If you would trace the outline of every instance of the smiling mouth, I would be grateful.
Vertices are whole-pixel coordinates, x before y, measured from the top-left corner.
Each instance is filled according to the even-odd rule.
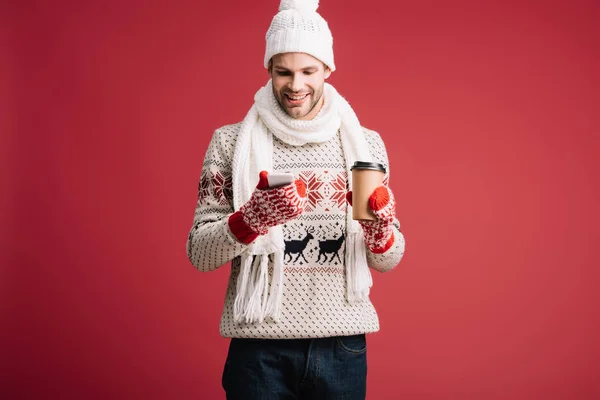
[[[284,93],[285,96],[288,102],[292,104],[302,104],[307,97],[308,99],[309,93],[302,94],[298,95],[293,95],[288,93]]]

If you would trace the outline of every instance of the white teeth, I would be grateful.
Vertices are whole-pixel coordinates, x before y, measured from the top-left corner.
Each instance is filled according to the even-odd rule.
[[[290,100],[295,100],[295,101],[304,99],[308,94],[307,94],[300,96],[294,96],[287,94],[286,94],[288,98],[292,99]]]

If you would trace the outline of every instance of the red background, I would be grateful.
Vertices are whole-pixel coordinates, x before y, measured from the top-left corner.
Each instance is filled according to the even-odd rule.
[[[372,297],[380,315],[382,331],[369,336],[369,399],[591,399],[600,397],[599,255],[599,69],[598,1],[380,1],[326,0],[319,9],[333,30],[337,70],[329,81],[351,102],[363,124],[380,132],[388,146],[397,209],[408,244],[405,258],[394,272],[376,276]],[[192,221],[198,179],[205,150],[214,128],[243,119],[256,91],[269,78],[262,66],[264,35],[280,1],[105,1],[4,2],[0,14],[0,92],[2,207],[0,299],[0,392],[5,399],[221,399],[220,376],[228,342],[217,334],[229,266],[205,275],[195,270],[186,259],[185,243]]]

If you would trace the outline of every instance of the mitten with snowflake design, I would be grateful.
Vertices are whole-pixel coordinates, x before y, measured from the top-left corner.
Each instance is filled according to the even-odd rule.
[[[374,190],[369,199],[369,207],[373,212],[377,219],[373,221],[359,221],[364,233],[365,242],[369,250],[373,253],[381,254],[388,250],[392,246],[394,242],[393,224],[395,217],[395,200],[392,191],[388,186],[383,185]],[[346,194],[347,202],[351,205],[352,195],[351,191]]]
[[[303,212],[306,201],[306,188],[304,182],[297,180],[293,183],[280,187],[268,188],[268,171],[261,171],[259,175],[259,181],[257,186],[250,198],[239,210],[230,216],[228,222],[230,230],[240,243],[248,244],[254,241],[258,236],[267,234],[270,227],[283,224],[298,217]]]

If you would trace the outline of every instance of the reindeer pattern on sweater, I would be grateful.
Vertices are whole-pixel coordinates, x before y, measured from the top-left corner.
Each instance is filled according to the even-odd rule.
[[[350,305],[346,298],[346,280],[344,264],[347,204],[345,198],[348,188],[346,167],[339,134],[325,143],[291,146],[273,138],[273,172],[291,172],[306,184],[308,197],[305,209],[300,217],[283,225],[285,246],[284,259],[284,283],[281,318],[278,322],[268,319],[260,323],[235,323],[233,316],[233,306],[240,261],[239,256],[246,247],[234,239],[225,222],[232,211],[231,192],[231,160],[239,124],[224,126],[216,131],[206,155],[200,181],[195,220],[188,241],[188,255],[193,264],[201,270],[212,270],[233,259],[220,326],[221,336],[228,337],[272,338],[295,338],[322,337],[374,332],[380,329],[377,314],[370,301]],[[394,246],[384,254],[367,253],[367,261],[372,270],[386,272],[399,263],[404,251],[404,240],[396,220]],[[374,159],[388,166],[388,160],[384,145],[376,131],[364,130]]]

